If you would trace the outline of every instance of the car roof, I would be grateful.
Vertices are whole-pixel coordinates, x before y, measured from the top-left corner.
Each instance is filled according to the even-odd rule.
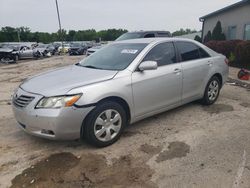
[[[150,30],[152,31],[138,31],[126,32],[129,33],[156,33],[154,32],[159,33],[164,33],[168,34],[171,32],[167,31],[160,31],[156,30],[158,31],[154,31]]]
[[[118,41],[114,42],[117,43],[142,43],[146,44],[155,43],[162,42],[167,41],[165,42],[177,41],[181,41],[194,42],[194,40],[188,39],[178,38],[174,38],[162,37],[160,38],[145,38],[133,39]]]

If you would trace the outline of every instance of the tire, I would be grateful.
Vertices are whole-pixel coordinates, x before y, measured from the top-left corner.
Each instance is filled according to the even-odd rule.
[[[82,131],[82,136],[88,143],[97,147],[105,147],[110,145],[117,141],[120,137],[123,130],[127,123],[127,119],[125,111],[121,105],[115,102],[109,101],[107,101],[100,104],[93,110],[90,113],[86,118],[83,124]]]
[[[15,62],[19,61],[19,56],[17,55],[15,55]]]
[[[204,95],[201,101],[203,105],[211,105],[217,101],[215,100],[217,100],[220,93],[221,85],[220,80],[217,78],[219,77],[213,76],[209,81],[207,84],[204,94]]]

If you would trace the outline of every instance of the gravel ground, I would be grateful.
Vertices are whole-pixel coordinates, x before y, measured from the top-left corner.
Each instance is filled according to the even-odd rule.
[[[100,149],[93,148],[81,141],[50,141],[30,136],[19,129],[11,111],[10,96],[14,89],[27,77],[52,68],[73,64],[84,57],[59,56],[41,60],[25,61],[18,64],[0,66],[0,170],[0,187],[76,187],[199,187],[220,188],[237,187],[250,188],[250,90],[238,85],[226,84],[223,88],[217,103],[209,107],[204,107],[197,103],[191,103],[176,109],[158,115],[128,126],[120,140],[112,146]]]

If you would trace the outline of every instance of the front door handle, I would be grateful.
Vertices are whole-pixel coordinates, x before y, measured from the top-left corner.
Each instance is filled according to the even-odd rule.
[[[173,73],[176,74],[180,73],[181,71],[181,69],[177,68],[175,69],[174,69]]]

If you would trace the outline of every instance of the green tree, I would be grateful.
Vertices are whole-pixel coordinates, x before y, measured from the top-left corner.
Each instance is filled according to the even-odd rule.
[[[207,34],[204,38],[204,43],[206,43],[212,40],[212,34],[210,30],[209,30]]]
[[[225,40],[225,36],[222,31],[222,28],[221,23],[222,22],[218,21],[215,27],[212,32],[212,39],[218,41]]]
[[[196,33],[198,31],[189,29],[188,28],[184,30],[182,27],[181,29],[176,31],[172,33],[172,36],[180,36],[188,34]]]
[[[198,35],[196,35],[194,39],[195,40],[201,43],[202,41],[201,37]]]

